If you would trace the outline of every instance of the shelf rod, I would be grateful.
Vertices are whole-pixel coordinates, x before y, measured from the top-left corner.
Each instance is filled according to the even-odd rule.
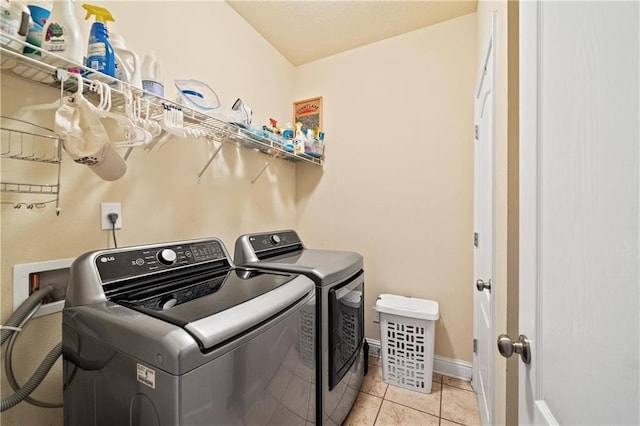
[[[264,166],[256,176],[251,180],[251,184],[253,185],[260,177],[264,172],[270,165],[275,159],[277,157],[277,153],[270,158],[268,162],[266,162]]]
[[[209,159],[200,173],[198,174],[197,179],[197,183],[201,183],[201,178],[214,159],[219,153],[224,145],[224,141],[221,141],[219,146]]]
[[[127,161],[129,156],[131,153],[133,149],[133,146],[132,146],[130,147],[129,147],[125,153],[125,155],[123,157],[124,160]]]
[[[63,142],[59,140],[57,144],[57,154],[60,161],[58,164],[57,177],[57,189],[55,201],[55,208],[56,216],[59,216],[62,210],[60,207],[60,196],[61,186],[60,182],[61,178],[61,162],[62,150]]]

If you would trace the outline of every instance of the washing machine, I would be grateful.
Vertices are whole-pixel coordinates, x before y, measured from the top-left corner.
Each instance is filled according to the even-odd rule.
[[[315,423],[315,366],[306,354],[309,339],[313,340],[315,327],[309,323],[315,309],[314,283],[307,277],[293,273],[265,272],[236,267],[221,241],[217,237],[89,252],[77,258],[71,267],[69,284],[63,315],[64,420],[66,425],[287,425]]]
[[[362,256],[356,252],[307,249],[294,229],[243,235],[236,240],[234,258],[236,264],[264,271],[275,271],[300,274],[314,281],[316,295],[314,317],[311,322],[315,325],[315,338],[314,359],[316,367],[316,423],[320,425],[340,425],[345,420],[357,397],[366,371],[368,346],[364,337],[364,273]]]

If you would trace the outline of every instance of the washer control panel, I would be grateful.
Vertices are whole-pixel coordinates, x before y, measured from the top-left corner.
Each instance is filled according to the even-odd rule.
[[[95,257],[95,264],[102,282],[106,283],[132,277],[146,275],[151,273],[220,260],[228,260],[219,240],[201,241],[194,242],[188,242],[172,245],[155,247],[126,249],[102,252]]]
[[[302,243],[295,231],[282,231],[280,232],[266,233],[253,235],[248,238],[254,251],[257,252],[278,247]]]

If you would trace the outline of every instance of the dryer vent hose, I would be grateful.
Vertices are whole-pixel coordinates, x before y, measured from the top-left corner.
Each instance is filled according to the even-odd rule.
[[[53,286],[49,285],[36,291],[31,295],[15,310],[7,321],[2,327],[0,331],[0,347],[4,344],[6,340],[11,338],[5,357],[5,363],[11,359],[12,355],[12,347],[16,337],[15,333],[19,332],[26,322],[33,316],[42,300],[55,290]],[[0,412],[4,411],[25,400],[29,402],[33,401],[28,397],[39,385],[51,369],[62,352],[62,343],[58,343],[47,355],[43,361],[28,381],[24,386],[14,386],[10,380],[15,393],[1,401],[0,406]],[[13,378],[12,371],[9,371],[12,363],[8,362],[9,367],[6,372],[9,379]],[[59,404],[50,404],[50,406],[62,406]]]

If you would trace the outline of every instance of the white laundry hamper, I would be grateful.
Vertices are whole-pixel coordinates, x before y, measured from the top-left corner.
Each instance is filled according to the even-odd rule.
[[[377,300],[375,309],[380,315],[381,353],[383,368],[383,379],[385,383],[424,393],[431,393],[434,356],[435,323],[439,318],[439,305],[435,301],[388,294],[381,294]]]

